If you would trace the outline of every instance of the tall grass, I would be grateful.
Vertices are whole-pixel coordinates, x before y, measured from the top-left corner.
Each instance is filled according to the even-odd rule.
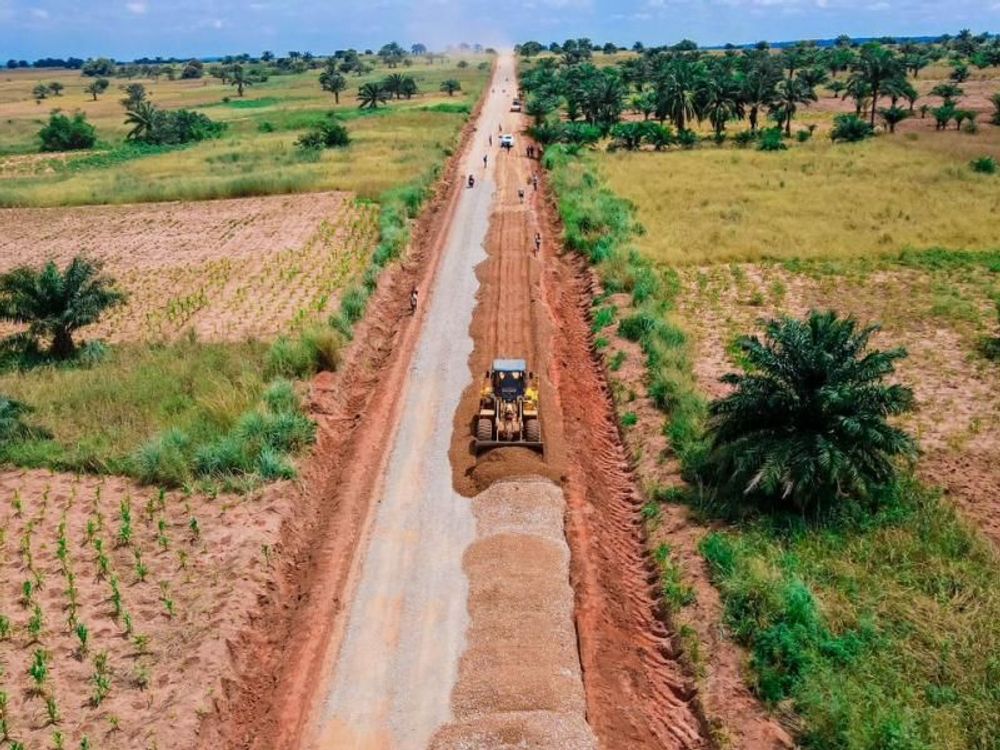
[[[998,245],[996,180],[969,170],[964,152],[930,149],[933,133],[912,141],[890,136],[858,144],[836,145],[823,138],[777,153],[710,148],[674,153],[607,153],[594,157],[613,192],[633,202],[647,233],[637,240],[643,252],[656,261],[677,264],[697,264],[764,259],[807,258],[832,259],[897,253],[906,248],[947,247],[983,250]]]
[[[123,346],[112,349],[106,360],[87,368],[50,367],[0,376],[0,392],[14,394],[36,406],[33,423],[48,430],[54,438],[34,438],[6,444],[0,450],[0,460],[23,466],[48,467],[60,470],[105,472],[133,476],[144,482],[179,487],[203,480],[244,487],[257,481],[288,477],[295,473],[287,457],[311,441],[314,427],[300,409],[298,397],[289,381],[278,378],[267,384],[265,374],[274,367],[274,353],[255,343],[238,345],[204,344],[190,340],[162,347]]]
[[[702,549],[724,601],[726,621],[733,635],[750,649],[755,691],[773,706],[788,700],[802,719],[800,744],[819,750],[868,750],[872,748],[966,750],[996,750],[1000,743],[1000,592],[996,587],[997,552],[959,520],[951,508],[912,480],[892,489],[892,496],[874,518],[845,518],[823,528],[810,528],[797,520],[759,521],[736,532],[712,533],[703,540]]]
[[[264,389],[263,372],[266,347],[260,344],[209,344],[186,340],[166,346],[124,345],[110,349],[106,359],[89,367],[49,367],[0,375],[0,391],[36,407],[31,419],[54,434],[54,440],[30,442],[6,447],[0,457],[20,465],[37,466],[42,465],[65,470],[129,473],[129,457],[137,446],[170,429],[182,430],[195,444],[213,439],[231,428],[237,418],[257,401]]]
[[[568,247],[584,255],[595,266],[607,293],[629,292],[634,310],[619,322],[619,333],[626,338],[639,343],[646,357],[647,391],[657,407],[668,416],[664,428],[674,450],[685,466],[693,469],[703,453],[703,426],[706,406],[697,391],[692,373],[689,342],[685,333],[671,316],[680,287],[676,273],[658,267],[635,250],[631,243],[645,232],[635,218],[633,206],[604,186],[587,158],[580,158],[573,149],[555,145],[546,151],[545,166],[551,173]]]

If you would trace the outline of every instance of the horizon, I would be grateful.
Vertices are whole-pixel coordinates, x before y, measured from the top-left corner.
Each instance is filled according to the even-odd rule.
[[[826,40],[845,34],[854,38],[935,37],[969,28],[976,34],[1000,30],[1000,1],[957,0],[946,7],[923,0],[630,0],[625,4],[599,0],[519,0],[502,11],[481,0],[431,0],[430,5],[415,6],[395,0],[384,0],[345,12],[335,4],[298,3],[292,8],[266,0],[211,2],[205,5],[183,0],[167,5],[151,0],[130,0],[94,10],[61,0],[0,0],[0,60],[105,56],[125,61],[140,58],[209,58],[248,53],[255,56],[267,49],[282,57],[290,49],[328,55],[338,49],[376,49],[393,39],[407,48],[417,42],[437,50],[465,43],[505,49],[532,39],[547,44],[585,36],[600,46],[609,41],[625,48],[638,41],[648,46],[671,44],[686,38],[708,48],[732,44],[743,47],[763,39],[776,44],[805,40]],[[443,16],[451,19],[446,29],[436,22]],[[325,32],[325,28],[337,28],[335,37]]]

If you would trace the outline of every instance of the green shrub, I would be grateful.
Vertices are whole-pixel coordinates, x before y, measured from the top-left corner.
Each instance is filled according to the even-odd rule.
[[[305,133],[296,141],[296,145],[304,149],[316,149],[344,147],[350,144],[350,138],[347,128],[343,124],[331,118],[317,127]]]
[[[874,130],[869,122],[853,114],[841,114],[834,117],[834,124],[829,137],[835,142],[858,142],[873,136]]]
[[[51,114],[48,124],[41,129],[38,134],[41,141],[41,150],[49,152],[88,149],[93,147],[97,141],[96,130],[86,119],[85,113],[79,112],[75,113],[71,118],[63,114],[56,112]]]
[[[367,302],[368,296],[366,291],[363,287],[355,286],[347,290],[344,294],[341,301],[341,311],[346,319],[353,324],[359,321],[363,316]]]
[[[292,382],[285,379],[277,379],[270,384],[263,395],[263,402],[271,413],[294,412],[299,408],[300,399]]]
[[[190,481],[192,475],[187,454],[191,442],[189,437],[180,429],[171,429],[153,438],[137,450],[132,459],[135,476],[142,482],[148,484],[158,484],[170,486],[182,486]]]
[[[293,479],[296,473],[294,468],[281,453],[272,448],[265,446],[257,457],[255,468],[257,473],[266,480]]]
[[[773,127],[775,128],[762,129],[758,138],[758,150],[768,152],[773,152],[787,149],[787,145],[784,142],[784,137],[780,127]]]
[[[593,315],[592,329],[596,332],[612,324],[617,316],[617,308],[611,304],[597,309]]]
[[[621,320],[619,324],[619,334],[623,337],[631,341],[638,342],[650,335],[658,328],[659,322],[656,316],[651,312],[647,310],[642,310]]]
[[[676,141],[683,149],[691,149],[698,145],[699,139],[697,133],[691,130],[685,129],[678,132],[676,137]]]
[[[303,379],[322,371],[336,371],[341,363],[341,351],[345,343],[343,335],[337,331],[329,328],[308,328],[295,338],[282,336],[274,341],[268,352],[266,370],[268,376]]]
[[[33,432],[23,419],[33,410],[28,405],[12,399],[0,393],[0,447],[5,447],[9,444],[20,441],[32,436]]]
[[[998,169],[998,164],[997,160],[990,156],[981,156],[971,161],[970,166],[973,171],[979,173],[992,175],[997,173]]]
[[[757,131],[749,130],[738,131],[733,137],[733,141],[739,148],[744,148],[748,147],[758,140],[759,134]]]

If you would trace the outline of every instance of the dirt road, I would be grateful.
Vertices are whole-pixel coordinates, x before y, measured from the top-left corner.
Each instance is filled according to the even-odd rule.
[[[343,631],[327,655],[329,662],[304,743],[313,748],[415,748],[434,747],[501,747],[501,737],[532,738],[531,746],[544,746],[559,737],[563,747],[593,748],[595,742],[584,720],[584,700],[572,618],[572,594],[568,580],[569,552],[562,530],[564,503],[560,489],[547,482],[530,483],[527,499],[519,486],[497,487],[474,504],[453,489],[449,452],[459,400],[471,380],[468,363],[474,345],[469,331],[478,285],[475,269],[486,257],[484,249],[497,190],[494,182],[497,134],[492,128],[508,111],[514,76],[512,59],[502,58],[461,173],[475,174],[476,187],[464,190],[453,212],[434,284],[424,302],[422,326],[405,384],[390,453],[373,492],[378,501],[346,593],[350,600]],[[531,642],[534,663],[522,664]],[[498,622],[511,625],[498,633]]]
[[[676,648],[657,601],[655,569],[643,546],[640,505],[602,367],[595,357],[589,317],[592,278],[584,263],[558,246],[558,230],[537,161],[526,156],[525,117],[508,112],[516,88],[513,60],[503,56],[461,154],[450,164],[443,191],[395,280],[382,286],[355,342],[380,341],[375,365],[344,400],[335,384],[314,384],[317,405],[329,404],[331,418],[320,418],[328,465],[316,464],[322,509],[309,559],[289,570],[297,596],[274,643],[283,645],[281,666],[271,681],[265,667],[255,677],[273,696],[257,703],[258,692],[244,689],[229,725],[254,738],[237,746],[257,748],[425,748],[698,749],[709,747],[695,689],[678,662]],[[469,448],[480,375],[497,356],[524,357],[539,378],[545,454],[507,448],[476,457]],[[400,313],[411,282],[423,290],[415,319]],[[510,154],[497,149],[500,132],[514,132],[518,143]],[[475,188],[464,187],[469,173],[476,177]]]

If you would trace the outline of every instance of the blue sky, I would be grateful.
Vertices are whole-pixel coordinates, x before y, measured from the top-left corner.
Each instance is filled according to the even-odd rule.
[[[103,54],[123,59],[146,55],[207,55],[272,50],[281,55],[291,49],[320,53],[346,47],[375,47],[391,39],[407,45],[418,41],[437,47],[462,40],[500,46],[533,37],[544,42],[585,35],[597,41],[664,43],[687,37],[704,44],[827,37],[845,33],[857,36],[934,34],[968,27],[975,31],[1000,32],[1000,0],[711,0],[382,0],[128,0],[104,0],[96,4],[75,0],[0,0],[0,59],[75,55],[84,57]]]

